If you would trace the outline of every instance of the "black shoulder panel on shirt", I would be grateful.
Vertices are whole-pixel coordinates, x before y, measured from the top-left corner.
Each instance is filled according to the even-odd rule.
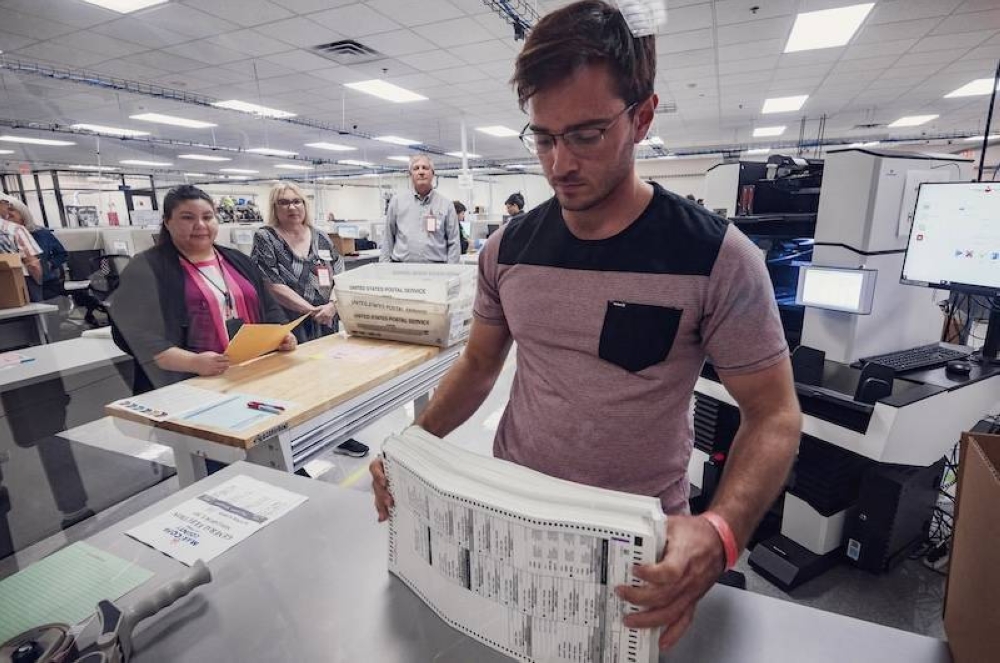
[[[654,195],[648,207],[633,224],[617,235],[603,240],[581,240],[572,235],[562,217],[562,211],[557,199],[553,198],[535,208],[522,219],[512,221],[505,227],[499,250],[499,265],[521,264],[579,270],[708,276],[713,268],[729,223],[696,204],[667,191],[654,182]]]

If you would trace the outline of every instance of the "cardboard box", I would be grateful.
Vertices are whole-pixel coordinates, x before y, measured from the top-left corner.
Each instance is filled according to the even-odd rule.
[[[459,264],[375,263],[339,274],[335,282],[335,288],[338,298],[345,294],[373,296],[441,304],[445,304],[462,298],[474,296],[478,272],[476,266]]]
[[[379,263],[369,265],[338,275],[335,287],[339,314],[349,334],[373,338],[444,347],[453,345],[465,339],[470,332],[477,275],[475,266],[456,265]]]
[[[0,257],[0,308],[11,308],[24,306],[28,304],[30,300],[22,267],[22,262],[18,254],[2,253]]]
[[[962,435],[954,532],[945,604],[944,626],[955,663],[978,663],[997,660],[1000,648],[1000,537],[1000,436],[976,432]]]
[[[329,233],[329,238],[340,255],[343,256],[356,253],[355,242],[354,238],[346,238],[334,233]]]

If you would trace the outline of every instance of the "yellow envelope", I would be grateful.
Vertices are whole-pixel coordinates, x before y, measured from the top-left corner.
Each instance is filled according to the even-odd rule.
[[[244,324],[229,343],[225,353],[233,364],[239,364],[276,350],[287,335],[305,319],[310,315],[305,313],[300,318],[285,324]]]

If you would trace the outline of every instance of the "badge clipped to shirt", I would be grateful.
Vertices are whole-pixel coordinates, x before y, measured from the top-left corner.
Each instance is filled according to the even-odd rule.
[[[318,250],[318,254],[319,258],[325,261],[332,261],[333,259],[332,255],[330,250],[320,249],[322,250]]]
[[[318,280],[319,287],[331,287],[332,283],[330,271],[326,265],[318,265],[316,268],[316,273]]]
[[[428,214],[425,218],[426,231],[430,233],[436,232],[438,225],[438,221],[436,217],[432,214]]]

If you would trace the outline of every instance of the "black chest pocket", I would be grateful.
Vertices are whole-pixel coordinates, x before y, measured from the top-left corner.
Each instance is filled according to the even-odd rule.
[[[682,309],[609,300],[600,339],[599,357],[632,372],[637,372],[664,361],[667,357],[677,334],[682,313]]]

